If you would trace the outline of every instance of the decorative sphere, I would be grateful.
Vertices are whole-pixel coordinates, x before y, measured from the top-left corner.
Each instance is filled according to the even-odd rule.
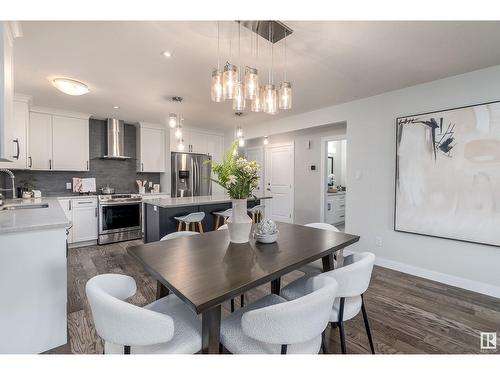
[[[268,235],[273,234],[277,232],[277,227],[275,222],[269,219],[264,219],[259,223],[257,224],[256,233],[256,234],[261,235]]]

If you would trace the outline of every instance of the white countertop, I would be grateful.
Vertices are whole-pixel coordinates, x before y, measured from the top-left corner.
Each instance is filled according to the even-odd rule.
[[[165,208],[172,207],[190,206],[197,205],[205,205],[223,203],[230,203],[231,199],[224,195],[213,195],[209,196],[201,196],[189,197],[175,198],[167,197],[163,198],[149,199],[144,203],[153,205]],[[271,196],[259,196],[256,198],[260,200],[265,199],[271,199]],[[249,200],[253,200],[253,198],[249,198]]]
[[[344,195],[346,194],[346,191],[338,191],[336,192],[327,192],[328,197],[329,196]]]
[[[9,210],[0,210],[0,234],[7,233],[28,231],[68,227],[71,223],[67,218],[60,205],[56,197],[41,197],[43,198],[21,199],[10,199],[4,201],[4,205],[31,204],[48,204],[48,208],[38,208]]]

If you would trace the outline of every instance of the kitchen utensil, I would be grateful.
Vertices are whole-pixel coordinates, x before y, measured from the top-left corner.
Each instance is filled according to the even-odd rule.
[[[114,194],[115,190],[114,188],[113,188],[108,185],[105,186],[107,187],[103,187],[100,189],[102,194],[106,195],[113,194]]]

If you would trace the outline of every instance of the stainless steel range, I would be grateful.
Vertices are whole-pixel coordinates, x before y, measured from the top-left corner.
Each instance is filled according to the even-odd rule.
[[[142,209],[142,197],[138,194],[112,194],[108,195],[98,195],[99,207],[99,219],[98,244],[103,244],[142,238],[142,229],[141,231],[142,221],[141,215]]]

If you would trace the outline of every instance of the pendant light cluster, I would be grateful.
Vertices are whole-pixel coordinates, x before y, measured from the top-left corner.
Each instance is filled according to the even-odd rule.
[[[236,129],[235,136],[236,134],[236,140],[238,141],[238,145],[239,147],[243,147],[245,145],[245,141],[243,131],[243,127],[240,125],[238,125]],[[241,124],[241,118],[243,115],[243,113],[241,112],[235,112],[235,117],[236,115],[238,119]]]
[[[239,112],[247,110],[246,100],[250,101],[250,112],[262,112],[273,115],[278,113],[279,109],[288,110],[292,108],[292,84],[287,80],[286,71],[286,38],[292,31],[282,24],[274,21],[266,21],[267,30],[263,30],[259,22],[245,22],[251,25],[247,27],[257,34],[257,56],[258,54],[258,36],[262,36],[270,42],[270,63],[268,71],[268,82],[264,86],[260,86],[258,68],[249,66],[242,67],[241,60],[241,31],[242,21],[238,21],[238,66],[227,61],[222,72],[220,66],[220,26],[217,22],[217,52],[218,56],[217,67],[212,70],[211,91],[211,100],[215,102],[232,101],[232,110]],[[284,39],[284,69],[283,80],[278,91],[274,83],[274,45],[279,39]],[[280,29],[282,36],[277,40],[274,28],[277,24]]]
[[[184,142],[182,130],[184,120],[180,113],[171,113],[170,112],[168,122],[170,129],[175,129],[175,136],[178,141],[177,149],[180,151],[184,151],[185,147]],[[172,101],[181,104],[184,98],[177,96],[172,97]]]

